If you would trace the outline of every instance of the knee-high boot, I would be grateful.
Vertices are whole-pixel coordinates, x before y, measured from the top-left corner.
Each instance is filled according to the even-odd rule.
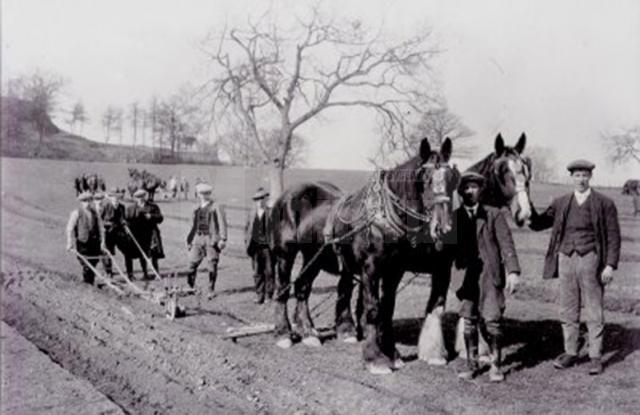
[[[502,336],[500,324],[499,322],[486,322],[485,336],[488,342],[490,353],[490,364],[489,377],[492,382],[502,382],[505,377],[501,367],[501,350]]]
[[[464,338],[467,356],[467,369],[459,373],[459,377],[463,379],[473,379],[479,374],[478,339],[478,327],[476,321],[469,319],[464,319]]]

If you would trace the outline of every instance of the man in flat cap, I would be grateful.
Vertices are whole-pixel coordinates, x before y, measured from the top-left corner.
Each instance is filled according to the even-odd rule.
[[[270,210],[267,205],[269,193],[264,188],[259,187],[252,198],[255,203],[254,207],[248,216],[245,228],[245,246],[247,255],[252,258],[256,296],[255,302],[259,304],[264,303],[265,299],[269,300],[272,298],[274,290],[274,273],[273,262],[269,245],[270,239]]]
[[[124,188],[115,187],[110,189],[107,195],[106,201],[102,206],[100,214],[104,228],[105,240],[105,247],[113,257],[116,246],[125,257],[131,249],[131,244],[127,243],[128,239],[124,227],[126,225],[125,214],[125,207],[123,200],[125,193]],[[103,266],[108,277],[113,277],[113,271],[111,258],[105,255],[103,258]]]
[[[537,231],[552,228],[549,246],[546,254],[543,275],[545,279],[559,278],[560,292],[560,316],[564,341],[564,353],[554,361],[554,366],[560,370],[573,366],[577,361],[580,313],[581,304],[585,309],[585,316],[588,332],[589,354],[590,359],[589,374],[597,375],[603,372],[603,365],[601,360],[604,328],[603,301],[604,286],[611,281],[619,260],[621,241],[617,210],[613,200],[590,188],[590,182],[595,164],[585,160],[576,160],[567,166],[574,184],[574,191],[554,200],[544,213],[538,214],[534,209],[530,224],[531,229]]]
[[[192,220],[192,226],[186,241],[188,250],[189,272],[187,280],[189,287],[194,288],[197,274],[197,269],[202,261],[206,256],[209,266],[209,286],[210,296],[214,295],[217,276],[217,271],[220,253],[225,248],[227,239],[227,222],[223,206],[215,202],[212,197],[213,187],[206,183],[201,182],[196,185],[196,190],[199,200],[199,206],[193,211]]]
[[[147,191],[143,189],[139,189],[134,193],[135,203],[125,208],[125,218],[133,236],[144,253],[151,261],[155,271],[159,272],[158,260],[164,257],[164,253],[160,231],[158,226],[163,220],[163,216],[158,205],[153,202],[149,201],[149,196]],[[134,249],[128,249],[129,255],[125,255],[125,261],[126,271],[129,277],[133,279],[133,258],[139,258],[144,278],[147,279],[151,278],[147,272],[147,264],[141,252],[134,244]]]
[[[519,280],[520,268],[511,232],[504,211],[478,203],[484,184],[484,176],[474,172],[466,172],[462,174],[458,190],[462,203],[453,216],[453,228],[457,238],[457,247],[455,257],[455,264],[458,269],[466,269],[462,286],[456,293],[461,302],[460,314],[464,327],[464,339],[467,356],[467,369],[459,373],[459,378],[472,379],[480,373],[478,352],[479,330],[487,341],[490,352],[490,364],[489,377],[492,382],[500,382],[505,379],[501,367],[502,319],[505,307],[505,290],[509,295],[514,293]]]
[[[97,265],[103,244],[104,238],[99,216],[94,207],[92,201],[93,198],[91,192],[85,191],[78,194],[78,199],[80,206],[72,211],[66,228],[67,248],[70,251],[74,249],[81,255],[85,256],[87,261],[93,266]],[[78,258],[82,267],[83,282],[93,285],[95,278],[95,274],[85,262]]]

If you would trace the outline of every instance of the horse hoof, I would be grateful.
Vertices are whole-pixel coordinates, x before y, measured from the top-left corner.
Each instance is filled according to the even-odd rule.
[[[309,336],[302,339],[302,343],[307,346],[310,347],[320,347],[321,343],[318,337],[314,336]]]
[[[391,374],[392,370],[389,366],[381,364],[372,363],[368,363],[367,366],[368,371],[372,374],[377,375],[384,375]]]
[[[291,348],[292,344],[293,344],[291,339],[288,337],[280,339],[276,342],[276,346],[283,349],[287,349]]]
[[[439,357],[431,357],[433,358],[428,358],[426,361],[428,365],[435,366],[443,366],[447,364],[447,362],[445,358]]]
[[[395,371],[396,370],[402,369],[405,365],[404,361],[400,358],[394,359],[392,366],[392,367]]]
[[[478,360],[482,363],[491,363],[491,356],[487,355],[480,355]]]
[[[358,342],[358,340],[356,336],[354,335],[348,335],[350,336],[343,337],[342,340],[345,343],[350,344],[354,344]]]

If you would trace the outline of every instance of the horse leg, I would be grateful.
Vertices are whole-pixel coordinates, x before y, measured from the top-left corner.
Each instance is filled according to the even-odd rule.
[[[357,334],[352,314],[351,305],[352,294],[354,285],[353,282],[354,278],[353,274],[348,271],[343,269],[341,273],[337,288],[336,314],[336,333],[338,338],[347,343],[353,343],[357,342]]]
[[[451,277],[451,262],[447,260],[436,266],[432,275],[431,291],[426,309],[426,315],[420,335],[418,345],[418,358],[425,361],[431,365],[445,365],[448,357],[445,346],[442,325],[442,316],[444,313],[445,305]]]
[[[278,339],[276,343],[277,346],[285,349],[291,347],[292,343],[291,336],[291,327],[288,316],[288,310],[287,305],[289,297],[291,272],[295,258],[295,254],[285,253],[277,257],[277,275],[275,293],[275,312],[274,316],[275,320],[275,334]]]
[[[321,345],[317,332],[314,327],[311,317],[308,304],[313,281],[320,271],[320,267],[316,263],[310,265],[308,269],[296,279],[294,285],[296,300],[296,305],[294,317],[294,321],[296,326],[296,332],[301,336],[303,344],[309,346],[316,347]],[[312,255],[304,255],[303,267],[307,266]]]
[[[376,267],[373,256],[369,256],[365,261],[363,268],[362,282],[365,286],[363,291],[364,297],[365,329],[365,338],[363,346],[363,356],[366,366],[370,373],[375,374],[391,374],[392,361],[382,352],[380,341],[380,305],[379,292],[380,272]]]
[[[389,271],[383,274],[380,305],[380,333],[381,349],[385,356],[391,360],[393,369],[399,369],[405,365],[400,355],[395,346],[395,338],[393,328],[393,317],[397,295],[397,289],[404,272],[393,271]]]

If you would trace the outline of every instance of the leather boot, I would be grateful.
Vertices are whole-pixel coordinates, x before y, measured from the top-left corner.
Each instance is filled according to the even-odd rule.
[[[480,370],[479,366],[478,345],[478,335],[477,324],[465,321],[464,334],[464,338],[467,356],[467,368],[459,373],[458,377],[462,379],[469,380],[473,379],[478,375]]]
[[[189,287],[193,289],[195,286],[196,275],[197,271],[191,271],[187,276],[187,282]]]
[[[211,292],[212,294],[215,290],[215,286],[217,277],[217,272],[209,272],[210,293]]]

